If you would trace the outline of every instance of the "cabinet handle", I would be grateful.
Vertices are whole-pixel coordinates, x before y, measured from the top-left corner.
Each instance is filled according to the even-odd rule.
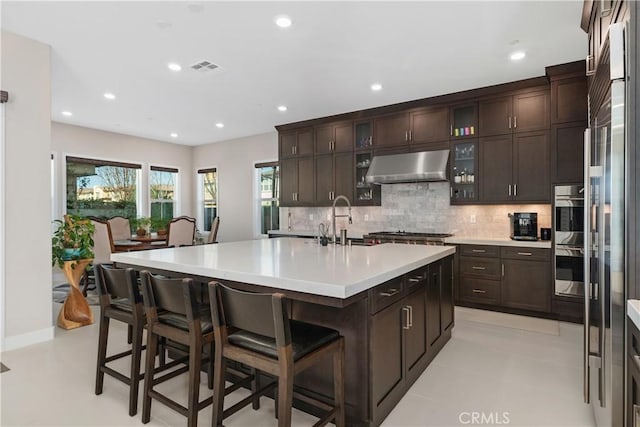
[[[410,328],[409,319],[410,315],[408,306],[406,306],[402,308],[403,312],[405,312],[406,316],[405,319],[405,324],[403,325],[403,329],[407,330]]]
[[[453,198],[453,189],[450,185],[450,198]]]
[[[514,184],[514,197],[517,196],[517,184]]]
[[[508,186],[508,195],[510,198],[512,194],[511,185],[510,183]]]
[[[409,140],[408,131],[405,131],[405,141],[408,141]]]
[[[513,121],[514,119],[514,123],[513,127],[514,129],[517,128],[517,116],[514,116]]]
[[[472,266],[472,269],[477,270],[486,270],[486,267],[476,266]]]
[[[586,76],[591,76],[595,74],[595,69],[596,68],[592,67],[594,60],[594,55],[590,54],[586,56]]]
[[[295,146],[292,146],[291,149],[291,154],[294,155],[295,153]]]
[[[380,296],[389,297],[396,295],[400,292],[400,289],[392,288],[387,291],[381,292],[379,294]]]
[[[512,125],[511,120],[511,116],[508,116],[508,128],[511,129]]]
[[[505,272],[504,263],[502,263],[501,268],[501,272],[503,278],[505,274]]]
[[[332,151],[332,141],[329,141],[328,144],[328,150],[331,151]]]
[[[486,294],[486,291],[485,290],[477,289],[473,289],[472,291],[473,293],[482,294]]]
[[[453,136],[453,127],[451,123],[450,126],[450,136]]]
[[[476,249],[472,249],[472,252],[477,253],[485,253],[486,251],[487,250]]]
[[[422,276],[416,276],[411,278],[410,278],[407,280],[411,283],[418,283],[423,280]]]
[[[519,252],[516,254],[523,256],[532,256],[532,253],[530,252]]]
[[[408,306],[409,310],[409,327],[410,329],[413,325],[413,308],[412,306]]]

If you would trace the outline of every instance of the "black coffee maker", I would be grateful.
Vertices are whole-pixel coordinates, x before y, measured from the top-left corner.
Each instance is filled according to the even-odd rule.
[[[537,223],[537,213],[521,213],[517,212],[509,215],[510,221],[510,237],[514,240],[522,240],[537,241],[537,232],[538,228]]]

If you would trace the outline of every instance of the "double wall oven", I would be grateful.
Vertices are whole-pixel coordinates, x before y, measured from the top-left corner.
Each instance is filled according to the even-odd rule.
[[[555,295],[579,299],[584,299],[584,185],[559,185],[554,188],[554,231],[555,257],[554,261]]]

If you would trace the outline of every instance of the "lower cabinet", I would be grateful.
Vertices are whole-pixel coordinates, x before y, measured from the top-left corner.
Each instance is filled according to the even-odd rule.
[[[551,274],[551,254],[550,249],[507,246],[498,248],[488,246],[470,245],[462,245],[460,249],[459,266],[458,271],[459,277],[458,302],[464,305],[464,303],[479,304],[488,309],[494,308],[499,310],[501,308],[524,310],[532,312],[551,313],[551,298],[553,284]]]
[[[374,424],[378,425],[393,408],[424,370],[431,360],[451,336],[451,329],[454,325],[453,304],[453,255],[400,277],[370,290],[370,327],[371,345],[370,349],[371,385],[371,416]]]

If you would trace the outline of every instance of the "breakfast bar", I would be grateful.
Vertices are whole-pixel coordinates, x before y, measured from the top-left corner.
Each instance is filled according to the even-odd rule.
[[[213,279],[237,289],[265,292],[283,292],[291,301],[291,318],[335,328],[344,336],[346,357],[345,400],[348,425],[373,426],[380,424],[449,339],[453,325],[453,255],[456,247],[392,244],[362,246],[318,245],[313,239],[276,238],[113,254],[110,259],[118,265],[174,277],[191,277],[204,284]],[[332,361],[327,361],[296,376],[295,384],[318,398],[332,399]],[[299,409],[310,410],[303,402],[293,402]]]

